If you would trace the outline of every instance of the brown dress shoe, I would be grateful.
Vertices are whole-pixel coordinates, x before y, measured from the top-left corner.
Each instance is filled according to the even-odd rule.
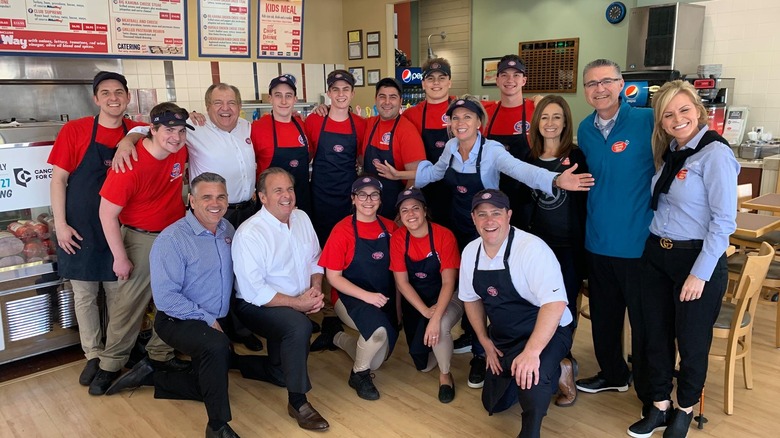
[[[568,407],[575,404],[577,397],[577,388],[575,383],[578,367],[576,360],[572,358],[565,358],[560,362],[561,374],[559,381],[559,394],[555,401],[555,405],[561,407]]]
[[[329,424],[313,407],[310,402],[306,402],[297,412],[292,405],[288,403],[288,412],[289,416],[295,419],[301,428],[309,430],[324,430],[329,428]]]

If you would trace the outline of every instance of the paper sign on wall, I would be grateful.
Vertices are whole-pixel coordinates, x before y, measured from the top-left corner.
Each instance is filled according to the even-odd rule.
[[[303,0],[276,1],[272,0],[260,0],[258,15],[258,57],[270,59],[302,59],[303,41]]]
[[[44,207],[50,205],[50,185],[52,174],[52,166],[46,162],[52,149],[52,145],[0,149],[0,212],[10,211],[27,208]]]

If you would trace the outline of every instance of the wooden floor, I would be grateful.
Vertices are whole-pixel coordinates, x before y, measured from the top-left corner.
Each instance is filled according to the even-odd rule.
[[[230,390],[233,417],[232,426],[242,437],[291,437],[320,436],[343,437],[508,437],[517,435],[520,425],[520,407],[516,406],[506,412],[489,417],[480,406],[480,390],[469,389],[465,383],[470,355],[456,355],[452,364],[456,382],[456,399],[446,406],[437,401],[438,376],[436,372],[425,374],[413,370],[404,340],[400,340],[393,357],[376,372],[375,383],[381,393],[381,400],[370,402],[359,399],[346,383],[351,364],[347,356],[341,351],[315,353],[310,356],[309,369],[314,388],[308,398],[332,425],[327,433],[302,431],[286,412],[286,390],[265,383],[242,379],[238,373],[231,373]],[[77,382],[84,360],[0,384],[0,437],[203,437],[206,420],[205,410],[201,402],[154,400],[151,387],[108,397],[92,397]],[[761,304],[759,308],[754,344],[755,389],[746,391],[741,381],[742,373],[738,369],[734,416],[723,414],[723,362],[711,362],[707,381],[705,414],[709,421],[703,430],[691,429],[689,437],[778,437],[780,431],[780,350],[774,348],[775,306]],[[543,437],[624,437],[627,426],[638,419],[641,406],[631,389],[628,393],[580,394],[576,405],[565,409],[551,405],[543,426]],[[580,376],[587,376],[597,371],[592,352],[589,321],[583,320],[574,345],[574,354],[580,364]]]

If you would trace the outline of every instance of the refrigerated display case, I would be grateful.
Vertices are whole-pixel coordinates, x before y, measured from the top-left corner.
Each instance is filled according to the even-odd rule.
[[[73,296],[69,283],[61,279],[57,272],[53,219],[50,204],[49,187],[53,168],[46,162],[54,140],[62,125],[56,122],[34,122],[30,123],[0,125],[0,364],[79,343],[74,311]]]

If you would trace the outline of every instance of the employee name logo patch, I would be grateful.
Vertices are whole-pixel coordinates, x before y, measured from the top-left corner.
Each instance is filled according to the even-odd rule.
[[[464,194],[468,192],[467,188],[459,185],[456,188],[459,193]]]
[[[498,295],[498,291],[495,287],[491,286],[489,287],[486,290],[489,296],[495,297]]]
[[[449,117],[445,114],[443,114],[441,118],[443,126],[448,124],[449,122]]]
[[[104,163],[103,163],[105,167],[111,167],[112,161],[110,160],[104,160]]]
[[[569,157],[567,156],[562,160],[561,164],[565,166],[569,166],[571,164],[570,161]]]
[[[523,128],[524,128],[526,133],[530,131],[530,122],[526,121],[524,124],[522,120],[518,120],[513,126],[514,134],[519,134],[523,132]]]
[[[417,272],[413,275],[418,278],[423,279],[427,278],[427,274],[424,272]]]
[[[376,158],[372,160],[372,164],[376,167],[378,164],[382,164],[380,160]]]
[[[687,169],[682,169],[677,173],[676,178],[680,180],[684,180],[686,178],[688,171]]]
[[[225,239],[226,244],[230,245],[232,242],[232,238],[230,237],[225,237],[224,241]]]
[[[617,153],[623,152],[627,147],[629,143],[628,139],[625,141],[618,141],[614,143],[611,147],[612,152]]]
[[[298,137],[298,141],[300,145],[304,145],[305,144],[303,136],[299,135]]]
[[[384,253],[380,251],[379,251],[372,253],[372,258],[375,260],[380,260],[384,258]]]
[[[338,144],[333,146],[333,151],[337,153],[340,153],[344,151],[344,147],[342,145],[338,145]]]
[[[181,165],[180,163],[175,163],[173,166],[171,173],[170,172],[171,181],[182,176]]]
[[[299,164],[299,161],[297,160],[292,160],[289,162],[289,166],[292,168],[297,168]]]
[[[246,138],[245,139],[246,144],[251,144],[251,139],[248,137]]]
[[[383,134],[381,138],[381,144],[388,144],[390,143],[391,133],[389,132],[387,132]]]
[[[443,141],[436,141],[434,146],[439,149],[445,148],[444,147],[446,143]]]

